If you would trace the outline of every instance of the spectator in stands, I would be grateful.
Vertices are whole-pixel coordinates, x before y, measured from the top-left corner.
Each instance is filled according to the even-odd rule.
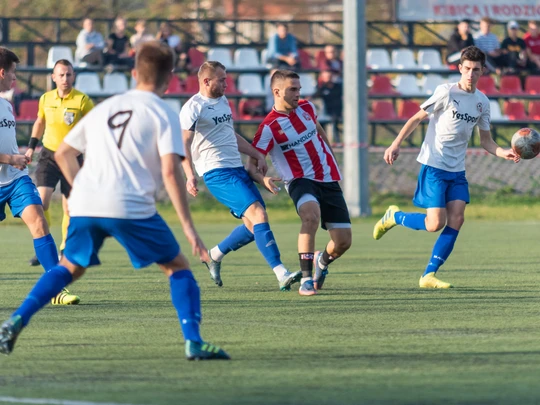
[[[160,26],[159,32],[157,33],[156,38],[161,41],[168,44],[173,50],[175,52],[176,62],[176,66],[184,70],[190,70],[190,63],[188,53],[188,47],[183,44],[179,36],[172,34],[172,28],[170,24],[164,21]]]
[[[103,61],[103,54],[102,52],[105,45],[102,34],[94,30],[93,20],[89,18],[83,19],[83,28],[79,34],[76,41],[77,48],[75,54],[75,58],[77,63],[83,62],[92,65],[102,65]]]
[[[136,33],[132,35],[130,39],[130,43],[132,50],[132,54],[134,54],[137,47],[141,44],[145,42],[150,41],[154,39],[153,35],[147,32],[146,27],[146,21],[141,19],[136,22],[135,29]]]
[[[277,32],[269,40],[267,50],[267,63],[271,64],[273,68],[282,69],[296,69],[300,67],[297,49],[297,41],[294,35],[289,33],[287,25],[283,23],[277,23]]]
[[[461,51],[466,47],[474,45],[474,40],[470,32],[469,22],[463,19],[457,26],[454,33],[451,36],[447,45],[447,63],[452,66],[458,66],[461,56]]]
[[[107,47],[104,52],[104,60],[106,65],[115,65],[126,66],[132,68],[134,65],[134,58],[130,54],[130,50],[129,39],[125,33],[126,25],[125,18],[119,17],[114,22],[114,32],[110,34],[107,40]]]
[[[343,114],[343,87],[340,74],[327,70],[320,73],[319,80],[316,93],[313,96],[314,98],[321,97],[324,103],[324,112],[331,120],[333,128],[332,135],[332,140],[335,144],[340,142],[340,136],[338,126]]]
[[[490,32],[492,22],[489,17],[483,17],[480,21],[480,31],[474,38],[475,45],[486,54],[486,64],[490,71],[500,74],[502,70],[500,68],[504,66],[504,56],[500,47],[499,41],[496,35]]]
[[[526,44],[528,57],[530,61],[534,66],[535,70],[540,70],[540,33],[536,21],[528,21],[528,31],[523,38]]]
[[[334,73],[336,79],[340,81],[342,80],[343,68],[343,62],[340,58],[337,50],[335,46],[331,45],[327,45],[324,49],[324,59],[320,60],[318,68],[322,71],[329,71]]]
[[[518,74],[521,72],[526,70],[529,66],[525,42],[522,38],[518,37],[519,25],[516,21],[510,21],[507,25],[508,36],[503,41],[501,45],[502,52],[505,56],[505,65],[504,74]]]

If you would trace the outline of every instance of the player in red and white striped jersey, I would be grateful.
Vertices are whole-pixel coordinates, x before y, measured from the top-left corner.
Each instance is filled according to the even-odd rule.
[[[302,272],[301,286],[299,291],[301,295],[314,295],[321,288],[328,273],[328,265],[342,255],[351,246],[351,227],[348,209],[338,182],[341,178],[340,171],[324,130],[317,120],[315,108],[311,102],[300,99],[300,76],[294,72],[286,70],[278,70],[272,75],[271,83],[275,106],[262,123],[253,141],[253,146],[265,155],[269,154],[272,162],[285,184],[288,192],[294,202],[302,223],[298,243],[300,264]],[[323,252],[315,252],[315,236],[320,221],[323,229],[328,229],[331,239]],[[258,181],[262,181],[262,175],[255,170],[256,162],[250,159],[249,169],[251,176]],[[311,276],[315,264],[315,278]]]

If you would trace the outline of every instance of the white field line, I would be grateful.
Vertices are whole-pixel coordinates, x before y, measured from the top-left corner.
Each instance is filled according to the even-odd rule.
[[[83,401],[63,400],[56,399],[34,398],[20,398],[4,396],[0,396],[0,403],[9,403],[26,404],[49,405],[135,405],[133,404],[110,403],[96,402]]]

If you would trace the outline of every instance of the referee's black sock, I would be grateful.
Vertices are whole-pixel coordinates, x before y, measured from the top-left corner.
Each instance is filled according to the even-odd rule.
[[[311,278],[312,276],[313,263],[314,253],[312,252],[308,252],[306,253],[299,253],[299,256],[300,268],[302,272],[302,278]]]

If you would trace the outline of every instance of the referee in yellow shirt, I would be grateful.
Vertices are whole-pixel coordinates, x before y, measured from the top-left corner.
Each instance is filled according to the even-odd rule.
[[[46,220],[51,225],[49,208],[53,192],[59,181],[61,189],[64,214],[62,222],[62,242],[60,248],[60,253],[64,249],[69,219],[67,208],[67,201],[71,188],[61,172],[54,158],[54,154],[64,138],[80,119],[90,111],[94,105],[91,99],[85,94],[73,88],[75,76],[72,64],[68,60],[62,59],[57,61],[53,68],[52,79],[55,83],[57,88],[42,95],[39,102],[39,108],[37,120],[34,124],[26,156],[30,160],[39,141],[43,136],[43,147],[38,162],[36,173],[36,183],[42,202]],[[40,264],[36,257],[29,260],[32,267]],[[81,154],[78,163],[82,165],[83,158]]]

